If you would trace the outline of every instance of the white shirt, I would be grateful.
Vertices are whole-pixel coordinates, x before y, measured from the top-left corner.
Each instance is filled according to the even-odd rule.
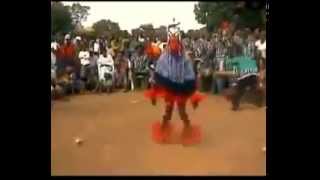
[[[260,51],[263,58],[266,58],[266,39],[263,44],[262,42],[261,44],[261,40],[257,40],[255,44],[255,45],[259,51]]]
[[[57,50],[58,46],[59,46],[57,42],[56,43],[55,41],[51,43],[51,48],[54,48],[52,49]]]
[[[54,53],[52,51],[51,54],[51,66],[54,66],[56,63],[56,57]]]
[[[56,61],[56,57],[54,53],[52,51],[51,53],[51,78],[54,79],[56,78],[56,66],[55,68]]]
[[[94,52],[99,52],[100,47],[99,43],[95,42],[94,45]]]
[[[88,51],[80,51],[79,54],[79,59],[89,59],[89,57],[90,55]]]
[[[88,51],[80,51],[79,54],[79,58],[81,62],[82,65],[86,65],[90,63],[89,59],[90,55]]]
[[[144,38],[139,37],[138,41],[139,39],[139,42],[144,42],[145,41]]]
[[[166,45],[167,44],[163,42],[159,44],[159,46],[161,50],[162,53],[164,49],[164,45]]]
[[[108,53],[107,57],[105,57],[102,55],[100,55],[98,60],[97,61],[98,64],[110,64],[111,65],[112,64],[113,66],[114,62],[114,61],[111,55],[109,54]]]
[[[99,80],[105,80],[104,73],[109,73],[114,74],[115,70],[114,69],[114,62],[112,57],[109,53],[106,58],[102,55],[101,54],[98,60],[97,59],[98,68]],[[99,66],[103,64],[106,65],[110,65],[112,67],[112,71],[108,70],[110,69],[104,66],[102,68],[101,66]]]

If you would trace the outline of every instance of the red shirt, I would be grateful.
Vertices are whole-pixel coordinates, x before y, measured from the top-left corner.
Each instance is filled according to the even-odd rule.
[[[61,48],[60,47],[57,53],[59,58],[64,59],[72,59],[76,58],[76,50],[74,45],[72,44],[66,45],[68,44],[64,44]]]

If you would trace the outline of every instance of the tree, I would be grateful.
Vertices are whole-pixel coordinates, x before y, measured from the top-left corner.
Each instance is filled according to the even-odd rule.
[[[165,26],[160,26],[159,28],[155,29],[155,36],[159,38],[160,40],[160,41],[164,42],[167,41],[167,27]]]
[[[80,3],[73,3],[71,7],[69,7],[69,10],[71,14],[71,19],[72,17],[73,23],[74,25],[79,24],[81,24],[84,20],[85,22],[89,14],[90,7],[88,6],[81,6]]]
[[[137,37],[142,35],[142,30],[139,28],[134,28],[136,29],[132,29],[131,32],[131,33],[133,37]]]
[[[121,30],[120,32],[120,36],[127,39],[127,37],[128,39],[130,35],[128,31],[126,30]]]
[[[196,16],[196,19],[199,23],[207,25],[207,31],[211,32],[219,27],[223,21],[235,22],[236,26],[255,27],[263,25],[263,19],[261,11],[266,7],[262,5],[265,2],[251,1],[249,2],[200,2],[194,6],[194,12]]]
[[[51,5],[51,26],[52,34],[55,35],[58,33],[63,33],[61,34],[67,33],[73,30],[73,28],[71,14],[69,11],[67,6],[65,6],[60,2],[52,2]]]
[[[232,12],[235,3],[233,2],[199,2],[199,3],[195,5],[194,12],[196,16],[196,20],[200,23],[202,24],[206,24],[207,26],[208,31],[213,31],[213,29],[220,25],[222,21],[229,21],[232,19],[233,15],[233,10]]]
[[[148,37],[152,39],[153,39],[155,32],[154,28],[152,24],[142,24],[144,25],[140,25],[140,29],[142,30],[143,36]]]
[[[111,21],[112,20],[107,20],[103,19],[93,24],[92,28],[93,28],[97,36],[106,36],[115,35],[120,33],[120,29],[119,24]]]

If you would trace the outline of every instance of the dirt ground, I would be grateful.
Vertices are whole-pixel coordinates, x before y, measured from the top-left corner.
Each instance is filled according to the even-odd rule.
[[[158,103],[156,107],[152,106],[150,102],[144,99],[142,92],[132,92],[126,93],[118,92],[110,95],[100,95],[94,94],[74,96],[67,101],[54,101],[53,107],[51,111],[51,175],[58,175],[266,175],[266,153],[261,150],[266,145],[266,113],[265,108],[261,108],[248,104],[242,104],[238,112],[231,111],[229,103],[219,96],[209,95],[200,105],[196,112],[188,105],[189,115],[193,122],[202,125],[203,140],[201,144],[186,147],[179,144],[162,145],[154,143],[151,138],[151,124],[160,119],[164,109],[162,101]],[[172,118],[177,128],[182,124],[176,111]],[[84,140],[82,145],[77,145],[74,139],[78,137]]]

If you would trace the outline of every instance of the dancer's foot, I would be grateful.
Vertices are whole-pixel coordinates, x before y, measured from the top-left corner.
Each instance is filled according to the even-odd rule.
[[[169,123],[162,124],[159,122],[157,122],[153,124],[152,129],[152,136],[153,140],[157,143],[168,143],[170,142],[170,138],[173,130],[173,125]]]
[[[182,132],[182,144],[184,145],[188,145],[197,144],[201,142],[201,131],[199,126],[197,125],[192,125],[190,126],[185,126]]]

